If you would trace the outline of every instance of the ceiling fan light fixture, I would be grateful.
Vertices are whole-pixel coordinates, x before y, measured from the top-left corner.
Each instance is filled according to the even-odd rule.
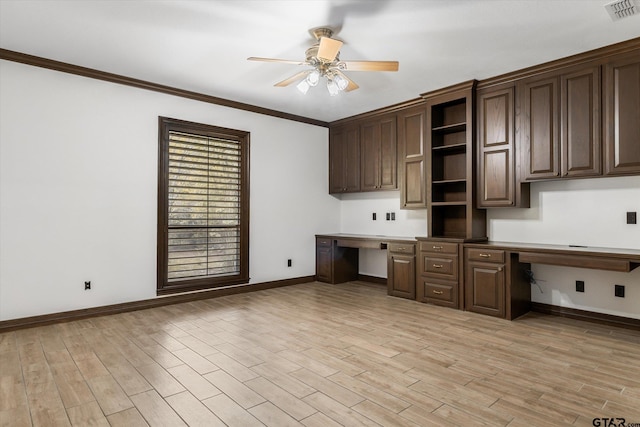
[[[306,81],[309,86],[313,87],[317,85],[320,79],[320,73],[318,70],[314,70],[307,76]]]
[[[344,77],[339,74],[334,75],[334,80],[339,90],[342,91],[346,89],[349,83],[348,82]]]
[[[334,80],[330,79],[328,79],[327,84],[327,88],[330,95],[331,96],[335,96],[340,92],[340,88],[339,87]]]
[[[308,91],[310,86],[306,79],[304,79],[301,81],[296,86],[296,87],[302,94],[306,94]]]

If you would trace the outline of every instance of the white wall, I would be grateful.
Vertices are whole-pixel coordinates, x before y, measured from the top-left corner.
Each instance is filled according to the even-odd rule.
[[[640,176],[605,178],[531,183],[531,209],[488,209],[488,233],[491,240],[502,241],[640,249],[640,225],[626,225],[626,212],[633,211],[640,213]],[[628,273],[621,273],[533,264],[532,269],[543,292],[537,286],[532,286],[532,301],[640,319],[640,268]],[[614,284],[625,285],[625,298],[614,297]],[[585,280],[585,293],[575,293],[575,280]]]
[[[427,209],[411,210],[400,210],[400,191],[386,191],[365,193],[345,194],[340,196],[342,201],[340,206],[341,232],[348,233],[406,237],[427,236]],[[386,251],[361,249],[359,253],[359,269],[361,274],[385,278],[387,277],[387,256]],[[386,213],[395,212],[396,221],[386,221]],[[378,220],[372,221],[372,215],[375,211]]]
[[[336,232],[340,227],[340,201],[328,195],[328,129],[204,103],[0,60],[0,320],[4,320],[151,298],[156,296],[156,248],[158,115],[249,131],[251,135],[251,187],[250,268],[251,284],[315,274],[314,234]],[[85,280],[92,280],[92,291],[83,291]],[[293,258],[293,267],[286,268],[287,258]]]
[[[251,283],[311,275],[315,273],[314,234],[336,232],[415,237],[426,235],[426,210],[399,210],[399,192],[379,192],[343,195],[338,198],[327,195],[327,129],[9,62],[0,60],[0,320],[155,298],[156,239],[157,123],[158,115],[251,131]],[[640,176],[533,183],[531,209],[489,209],[488,230],[490,240],[566,244],[640,249],[640,225],[625,225],[626,211],[640,212]],[[533,265],[543,291],[532,288],[533,301],[636,318],[640,318],[640,269],[627,273]],[[360,273],[386,278],[386,251],[360,251]],[[626,299],[613,297],[613,284],[626,285]],[[575,280],[585,280],[586,293],[575,293]],[[396,221],[385,221],[385,212],[396,212]],[[83,281],[92,280],[93,290],[83,291]],[[286,268],[287,258],[293,258],[293,267]],[[376,212],[377,222],[370,218]]]

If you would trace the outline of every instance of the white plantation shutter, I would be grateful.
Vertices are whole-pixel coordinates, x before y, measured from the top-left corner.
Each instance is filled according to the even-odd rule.
[[[163,131],[164,179],[164,196],[159,217],[165,224],[159,224],[159,238],[161,234],[166,248],[162,253],[162,283],[164,288],[183,285],[200,288],[229,284],[229,280],[243,276],[245,245],[243,241],[248,220],[245,216],[246,206],[242,203],[248,200],[245,187],[244,160],[245,150],[242,138],[214,132],[189,131],[183,126],[169,126]],[[164,232],[160,232],[161,225]]]

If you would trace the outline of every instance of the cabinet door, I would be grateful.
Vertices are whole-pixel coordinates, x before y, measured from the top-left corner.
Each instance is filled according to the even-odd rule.
[[[556,178],[560,176],[559,157],[559,109],[558,92],[559,80],[557,76],[533,81],[529,79],[522,82],[518,89],[521,105],[522,119],[521,126],[523,173],[523,179],[528,180],[547,178]]]
[[[505,315],[505,277],[504,264],[493,264],[468,261],[466,270],[465,291],[465,305],[467,310],[475,312],[503,318]]]
[[[343,127],[331,130],[329,142],[329,192],[332,193],[356,192],[360,190],[360,147],[359,130],[357,126],[351,126],[349,127]]]
[[[640,53],[636,51],[631,55],[613,60],[605,65],[604,74],[604,89],[605,103],[604,120],[605,128],[604,137],[605,173],[609,175],[630,174],[640,174]]]
[[[316,280],[321,282],[332,283],[333,281],[332,267],[333,265],[333,252],[331,246],[321,246],[317,245],[316,248]]]
[[[344,168],[345,172],[345,192],[356,192],[360,191],[360,146],[359,129],[356,127],[347,129],[344,141],[344,154],[345,164]]]
[[[483,91],[478,94],[478,153],[479,159],[478,166],[478,207],[501,207],[516,206],[515,188],[516,180],[515,174],[514,143],[514,88],[510,87],[506,89]]]
[[[379,189],[388,190],[394,190],[398,188],[397,183],[397,139],[396,116],[381,119],[379,123],[380,133],[380,161],[379,184]]]
[[[380,122],[374,121],[362,125],[360,130],[361,140],[361,187],[362,191],[374,191],[379,189],[380,183],[381,142]]]
[[[344,129],[335,129],[330,132],[329,145],[329,193],[340,193],[344,192],[346,188],[345,181],[345,163],[343,151],[345,142],[344,141],[346,133],[345,133]]]
[[[426,118],[426,110],[423,106],[403,112],[398,115],[398,144],[401,155],[401,163],[402,167],[400,187],[401,199],[401,209],[407,209],[426,208],[425,156],[425,142],[424,142]]]
[[[408,255],[402,255],[390,253],[388,256],[388,294],[394,296],[415,299],[415,276],[416,272],[415,265],[415,257]]]
[[[597,176],[601,174],[600,91],[600,65],[561,75],[561,139],[562,155],[561,164],[563,177]]]

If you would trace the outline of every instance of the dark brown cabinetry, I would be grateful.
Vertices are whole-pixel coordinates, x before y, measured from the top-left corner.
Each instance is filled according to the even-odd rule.
[[[513,253],[503,249],[491,248],[481,245],[470,245],[466,244],[464,249],[465,265],[464,269],[465,273],[465,310],[512,320],[530,311],[530,286],[524,271],[530,269],[530,264],[519,262],[517,253]]]
[[[466,249],[465,254],[466,255],[465,306],[466,310],[498,317],[505,317],[505,274],[504,251],[470,249]]]
[[[368,191],[392,190],[397,188],[397,150],[396,127],[396,115],[373,120],[363,123],[360,128],[360,132],[361,144],[360,148],[361,154],[361,164],[360,168],[361,174],[361,191]]]
[[[411,299],[415,299],[416,292],[415,279],[416,275],[415,250],[415,244],[411,243],[389,243],[387,248],[388,254],[387,283],[389,295]]]
[[[580,177],[597,176],[601,174],[600,87],[600,66],[596,64],[587,64],[550,75],[525,79],[517,86],[521,104],[521,139],[524,180],[566,177]]]
[[[507,86],[478,90],[477,96],[478,130],[477,136],[478,146],[477,177],[476,181],[478,197],[478,207],[484,208],[495,207],[529,207],[529,184],[521,184],[517,168],[515,134],[515,88],[512,84]]]
[[[431,240],[423,240],[419,242],[417,286],[417,300],[423,302],[446,306],[454,308],[462,308],[462,302],[458,297],[461,286],[461,279],[460,261],[462,257],[461,245],[457,243]]]
[[[604,65],[604,140],[605,174],[610,175],[639,174],[640,170],[640,50],[612,60]]]
[[[316,238],[316,280],[331,283],[333,280],[333,255],[332,240],[327,238]]]
[[[329,236],[316,236],[316,280],[323,282],[335,284],[357,279],[359,266],[358,252],[357,248],[338,246],[335,240]]]
[[[400,208],[405,209],[413,209],[426,208],[427,204],[426,197],[426,190],[425,169],[426,165],[425,142],[426,108],[422,105],[398,112],[398,150],[400,157],[399,166],[401,170],[400,177]]]
[[[360,140],[359,127],[350,125],[333,129],[330,131],[329,146],[329,185],[330,193],[336,193],[355,192],[360,191]]]
[[[427,128],[426,149],[429,160],[427,170],[427,184],[428,236],[439,238],[472,239],[485,237],[486,231],[485,219],[486,213],[475,206],[474,173],[474,156],[475,150],[474,139],[474,102],[475,80],[434,93],[425,94],[427,110]]]

